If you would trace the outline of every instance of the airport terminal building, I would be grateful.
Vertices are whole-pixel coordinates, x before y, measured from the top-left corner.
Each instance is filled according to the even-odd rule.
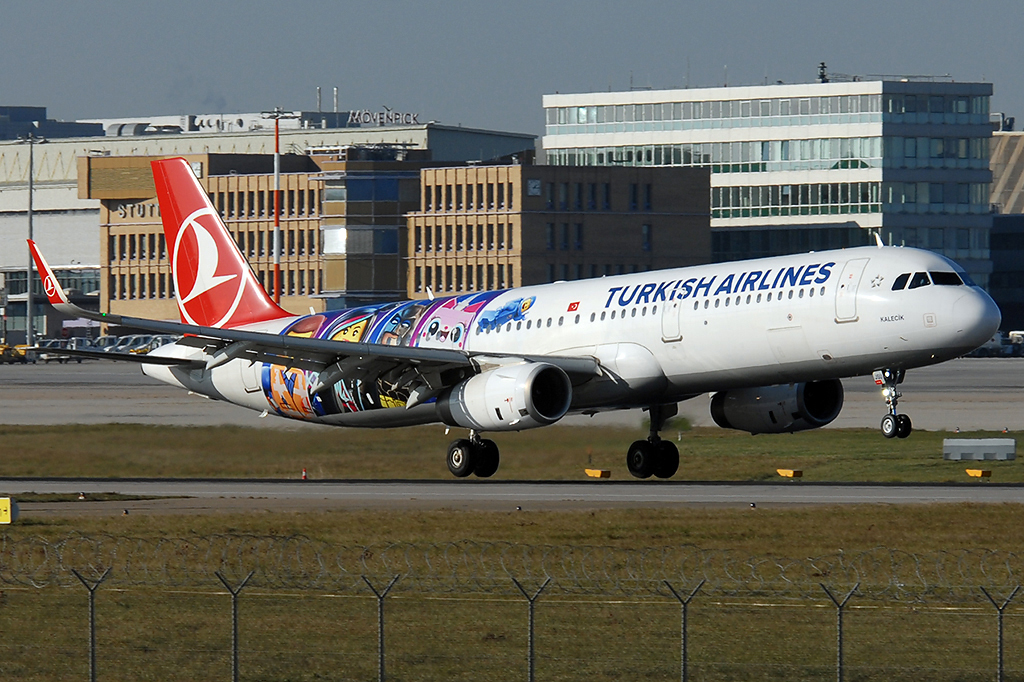
[[[831,83],[823,72],[819,83],[544,95],[546,124],[543,146],[549,164],[564,166],[699,166],[711,169],[712,258],[722,261],[865,244],[876,230],[886,242],[933,249],[961,262],[981,286],[987,286],[991,267],[989,240],[992,218],[989,202],[991,129],[988,116],[992,84],[904,80],[855,80]]]

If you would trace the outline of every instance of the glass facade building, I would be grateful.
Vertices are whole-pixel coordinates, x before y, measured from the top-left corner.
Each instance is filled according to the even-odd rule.
[[[878,80],[762,86],[545,95],[543,100],[546,124],[543,145],[549,164],[571,166],[703,166],[711,169],[712,258],[723,261],[869,243],[874,230],[887,242],[937,250],[960,261],[980,283],[986,283],[991,269],[989,248],[991,179],[989,106],[992,84]]]

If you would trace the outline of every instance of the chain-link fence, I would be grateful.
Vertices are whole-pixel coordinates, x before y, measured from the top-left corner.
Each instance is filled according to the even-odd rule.
[[[1004,551],[970,550],[914,554],[888,548],[795,559],[680,546],[639,549],[469,542],[341,547],[301,537],[222,535],[155,539],[74,534],[58,539],[0,537],[0,678],[32,680],[80,678],[105,679],[588,679],[950,679],[1024,678],[1024,615],[1012,601],[1024,570],[1024,557]]]

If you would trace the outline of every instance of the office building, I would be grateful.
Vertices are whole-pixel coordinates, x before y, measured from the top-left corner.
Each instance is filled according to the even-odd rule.
[[[408,297],[423,297],[428,290],[439,295],[537,284],[704,263],[710,260],[709,170],[704,168],[594,168],[521,165],[470,166],[424,169],[421,174],[421,210],[409,214],[409,256]]]
[[[933,249],[960,261],[979,283],[986,286],[991,268],[989,238],[992,218],[989,205],[991,128],[988,115],[992,84],[903,79],[830,82],[823,69],[819,83],[544,95],[546,126],[543,144],[548,163],[561,166],[697,166],[711,169],[712,258],[719,261],[867,244],[875,231],[887,242]]]

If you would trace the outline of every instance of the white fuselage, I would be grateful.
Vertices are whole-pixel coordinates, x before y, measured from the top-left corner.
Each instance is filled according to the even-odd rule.
[[[893,284],[903,274],[964,271],[939,255],[917,249],[862,247],[856,248],[532,286],[502,292],[465,317],[457,334],[426,327],[411,329],[400,345],[460,349],[474,355],[589,356],[599,360],[601,376],[573,388],[572,411],[592,411],[675,402],[704,392],[863,375],[882,368],[904,369],[937,363],[962,355],[988,340],[999,324],[999,311],[990,297],[977,286],[930,283],[893,290]],[[151,365],[143,366],[147,374],[194,391],[260,411],[268,409],[268,389],[261,384],[262,364],[236,360],[214,369],[186,371]],[[383,416],[405,408],[391,407],[366,414],[358,423],[370,426],[433,421],[428,410],[412,421]],[[269,402],[270,409],[280,414],[328,423],[357,423],[323,415],[289,414]],[[206,358],[198,349],[176,346],[159,349],[158,354]],[[279,333],[295,324],[296,318],[261,325],[253,330]],[[458,317],[458,306],[453,304],[451,314],[440,322]]]

